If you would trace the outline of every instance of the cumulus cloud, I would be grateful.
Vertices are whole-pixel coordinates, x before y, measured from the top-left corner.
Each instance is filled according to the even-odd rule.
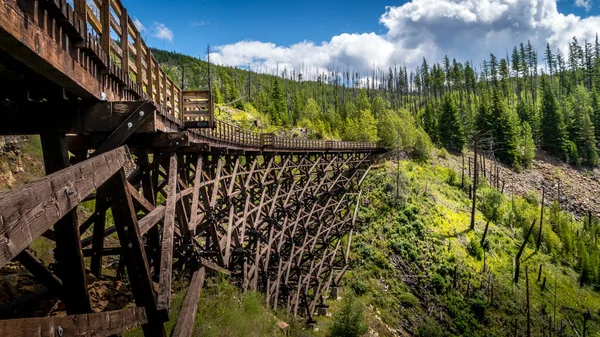
[[[580,7],[586,8],[584,9],[587,11],[589,11],[591,8],[591,0],[575,0],[575,6]]]
[[[171,42],[173,41],[174,35],[173,33],[165,24],[157,22],[154,22],[153,27],[153,31],[152,36],[158,39],[167,40]]]
[[[334,66],[343,69],[347,67],[365,72],[374,67],[385,67],[403,63],[413,70],[425,56],[430,61],[440,61],[445,54],[460,61],[472,60],[477,64],[493,53],[502,58],[516,44],[530,40],[540,56],[547,41],[555,49],[560,47],[564,53],[573,35],[580,40],[593,40],[600,24],[600,16],[591,16],[584,18],[570,14],[559,13],[555,0],[412,0],[400,6],[388,6],[378,21],[388,30],[383,34],[368,33],[360,34],[343,34],[332,37],[330,41],[319,43],[305,41],[288,46],[279,46],[269,42],[253,41],[244,41],[216,47],[216,54],[211,54],[211,60],[228,65],[248,65],[270,69],[275,66],[291,68],[297,68],[301,65],[323,68]],[[586,4],[591,0],[576,0]]]
[[[147,29],[145,27],[140,20],[136,17],[133,18],[133,23],[139,32],[143,32]]]

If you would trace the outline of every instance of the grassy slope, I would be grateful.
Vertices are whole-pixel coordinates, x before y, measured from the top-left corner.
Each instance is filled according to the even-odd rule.
[[[483,261],[469,253],[469,242],[480,242],[486,218],[478,211],[476,230],[469,230],[470,202],[467,194],[460,190],[455,173],[441,166],[409,162],[400,162],[400,169],[389,162],[374,170],[365,183],[365,201],[360,214],[364,224],[361,232],[353,243],[353,271],[345,278],[348,285],[362,296],[365,302],[377,308],[371,316],[375,319],[380,316],[389,326],[398,328],[398,333],[407,332],[430,336],[445,334],[459,336],[506,336],[516,324],[520,335],[525,333],[525,267],[530,269],[531,312],[533,335],[540,335],[543,324],[548,318],[540,313],[552,313],[554,298],[550,290],[557,286],[557,319],[568,326],[571,321],[581,334],[581,313],[583,308],[596,312],[600,309],[600,295],[589,287],[578,288],[578,273],[561,261],[556,252],[550,254],[545,245],[536,253],[531,239],[522,256],[521,278],[517,286],[512,285],[513,259],[524,236],[524,226],[516,225],[517,221],[511,220],[510,201],[505,199],[500,207],[506,214],[497,224],[491,223],[487,237],[489,246],[486,256],[486,272],[483,272]],[[544,264],[543,276],[547,277],[547,288],[544,292],[536,280],[539,264]],[[526,204],[525,224],[540,213],[537,206]],[[543,243],[555,239],[548,225]],[[453,273],[458,265],[458,287],[453,287]],[[399,181],[400,196],[396,198],[396,181]],[[494,289],[493,305],[490,296],[491,282]],[[387,329],[381,329],[381,335],[392,335]],[[527,202],[517,197],[516,204],[521,205]]]

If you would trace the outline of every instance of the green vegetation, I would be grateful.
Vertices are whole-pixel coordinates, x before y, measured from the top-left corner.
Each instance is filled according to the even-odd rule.
[[[457,181],[455,172],[437,165],[404,160],[398,167],[389,161],[371,173],[365,182],[363,204],[358,215],[362,226],[352,245],[351,270],[345,277],[346,287],[353,290],[365,305],[377,308],[373,311],[364,311],[369,323],[379,318],[390,327],[420,336],[512,336],[516,325],[517,335],[524,336],[526,327],[526,301],[525,268],[529,273],[532,336],[542,336],[542,330],[547,334],[550,318],[556,317],[555,335],[566,336],[572,333],[571,323],[581,336],[585,309],[595,314],[600,308],[600,295],[596,290],[600,285],[600,262],[595,241],[600,225],[597,219],[580,222],[560,209],[557,201],[545,210],[540,250],[535,250],[540,227],[537,223],[522,256],[519,283],[513,284],[513,260],[534,218],[539,222],[540,204],[534,195],[508,198],[494,189],[484,186],[478,192],[479,199],[475,230],[469,230],[470,200]],[[600,333],[588,323],[588,334],[594,336]],[[490,221],[485,240],[481,243],[485,226]],[[379,334],[386,336],[392,334],[384,329]],[[542,270],[539,282],[537,275],[541,264]],[[402,192],[397,197],[396,188]]]
[[[413,151],[410,144],[398,140],[410,138],[417,148],[417,152],[429,147],[430,139],[436,144],[451,150],[460,151],[478,136],[486,136],[491,143],[486,150],[494,151],[497,159],[518,169],[530,167],[536,148],[541,148],[573,164],[595,166],[599,164],[597,144],[600,139],[600,43],[580,42],[573,38],[567,51],[554,50],[548,45],[543,57],[546,69],[540,73],[537,53],[529,41],[514,47],[510,57],[498,58],[493,54],[479,66],[468,61],[464,63],[446,56],[442,63],[430,65],[424,57],[422,63],[414,72],[398,66],[373,71],[366,75],[347,70],[334,69],[326,73],[311,68],[302,70],[278,69],[271,74],[254,74],[251,70],[212,65],[210,86],[214,92],[218,104],[233,105],[237,108],[259,112],[270,125],[288,127],[297,125],[312,130],[309,134],[312,138],[366,141],[381,141],[385,146]],[[187,88],[208,88],[208,63],[191,57],[153,49],[153,54],[165,67],[176,83],[181,83],[182,65],[186,68],[184,83]]]
[[[349,293],[343,299],[341,309],[334,317],[332,326],[330,327],[329,336],[334,337],[357,337],[361,336],[369,330],[363,318],[363,308],[362,304],[353,294]]]

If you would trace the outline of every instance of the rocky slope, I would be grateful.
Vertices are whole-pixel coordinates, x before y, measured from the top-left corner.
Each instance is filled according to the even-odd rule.
[[[559,197],[563,209],[573,213],[578,217],[586,216],[590,210],[593,215],[600,217],[600,168],[583,167],[577,168],[567,164],[560,160],[539,150],[531,168],[518,173],[507,166],[485,160],[488,171],[490,167],[498,167],[501,187],[503,181],[505,188],[505,192],[523,196],[528,193],[536,193],[541,201],[542,187],[546,192],[546,204],[550,203]],[[438,156],[435,161],[441,165],[455,169],[459,174],[459,178],[462,173],[462,156],[454,154]],[[472,158],[473,152],[468,152],[465,157]],[[467,162],[465,158],[465,171],[468,171]]]

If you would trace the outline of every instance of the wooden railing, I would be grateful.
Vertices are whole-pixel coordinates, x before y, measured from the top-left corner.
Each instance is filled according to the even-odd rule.
[[[127,77],[137,86],[136,90],[141,97],[145,95],[162,107],[163,113],[177,120],[181,120],[180,113],[181,109],[180,104],[181,90],[159,65],[142,38],[138,29],[119,0],[92,0],[96,8],[92,8],[86,0],[74,0],[76,10],[89,28],[92,39],[98,41],[103,51],[108,53],[110,73],[118,77]],[[85,8],[85,15],[81,15],[83,10],[79,8]]]
[[[374,150],[378,148],[377,143],[363,142],[346,142],[334,141],[312,140],[297,138],[281,137],[271,133],[262,133],[250,131],[228,123],[219,120],[215,120],[215,128],[198,129],[193,132],[202,140],[204,140],[214,145],[230,147],[248,148],[265,150],[266,149],[279,150],[326,151],[369,150]]]

